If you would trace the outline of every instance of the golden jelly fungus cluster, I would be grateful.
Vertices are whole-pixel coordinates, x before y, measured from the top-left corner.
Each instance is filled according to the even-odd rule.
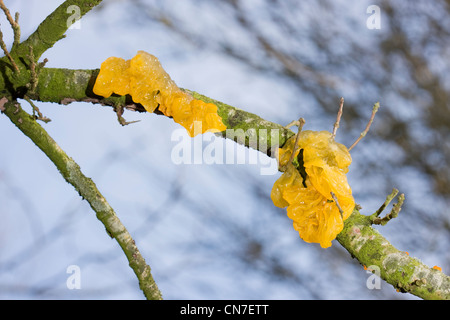
[[[161,112],[186,128],[191,137],[199,133],[212,132],[220,132],[226,129],[221,118],[217,113],[217,105],[194,99],[191,95],[182,91],[175,83],[165,71],[156,57],[143,51],[138,51],[137,55],[130,60],[125,60],[121,58],[113,57],[106,59],[102,64],[94,86],[93,91],[96,95],[107,97],[114,93],[120,95],[124,95],[129,94],[135,103],[140,103],[147,111],[152,113],[158,107]]]
[[[343,221],[350,216],[355,206],[352,191],[347,181],[346,174],[352,161],[349,151],[345,146],[334,141],[331,133],[327,131],[301,131],[299,137],[295,157],[302,151],[302,157],[299,168],[289,161],[294,148],[296,138],[295,136],[288,140],[283,148],[279,150],[279,163],[281,167],[286,166],[286,170],[273,186],[271,197],[275,206],[283,208],[287,206],[287,215],[293,222],[294,229],[298,231],[301,238],[307,242],[319,243],[324,248],[331,247],[331,242],[343,228]],[[301,175],[299,169],[304,169],[305,174]],[[332,194],[334,194],[338,204],[334,201]]]

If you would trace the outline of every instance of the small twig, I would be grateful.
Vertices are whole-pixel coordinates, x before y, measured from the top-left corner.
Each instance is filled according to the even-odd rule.
[[[405,198],[404,194],[400,194],[398,198],[398,200],[396,204],[394,204],[392,209],[385,217],[381,218],[379,218],[380,213],[383,211],[396,196],[398,194],[398,190],[394,188],[390,195],[387,196],[385,201],[381,206],[375,213],[371,215],[372,224],[383,225],[387,224],[386,223],[392,219],[397,217],[399,212],[400,212],[402,206],[405,199]]]
[[[29,49],[29,53],[27,56],[30,62],[29,68],[31,76],[30,81],[30,83],[26,85],[29,90],[33,93],[36,89],[38,84],[39,76],[39,74],[41,70],[49,60],[46,58],[41,62],[40,63],[36,63],[36,61],[33,48],[30,44]]]
[[[13,47],[19,45],[20,41],[20,31],[19,18],[19,14],[17,11],[15,14],[15,18],[12,17],[9,10],[4,3],[3,0],[0,0],[0,7],[3,11],[4,12],[6,17],[12,28],[14,33],[14,38]]]
[[[117,115],[118,121],[122,126],[125,126],[134,123],[138,122],[141,120],[130,121],[126,121],[124,117],[122,116],[124,112],[124,106],[116,106],[115,108],[114,106],[114,111],[115,111]]]
[[[13,48],[18,45],[19,45],[20,41],[20,27],[18,22],[19,18],[19,13],[15,13],[15,19],[13,19],[8,9],[4,3],[3,0],[0,0],[0,7],[4,12],[8,21],[9,21],[14,33],[14,37]],[[5,55],[10,61],[13,67],[17,73],[21,73],[17,65],[12,57],[9,52],[5,43],[3,39],[3,34],[0,29],[0,46],[5,54]]]
[[[4,3],[4,1],[2,0],[0,0],[0,7],[4,12],[7,18],[11,25],[14,25],[15,22],[12,17],[9,11],[9,10]]]
[[[299,120],[294,120],[292,121],[284,127],[286,128],[287,129],[288,129],[295,125],[298,126],[299,126]]]
[[[374,217],[378,217],[381,213],[389,204],[397,195],[399,191],[398,190],[394,188],[392,192],[387,196],[385,201],[380,207],[373,215]]]
[[[373,107],[372,114],[370,119],[365,129],[360,135],[356,141],[349,147],[349,151],[358,144],[359,141],[367,134],[374,119],[375,115],[379,108],[380,106],[378,101]]]
[[[32,46],[29,46],[29,55],[27,56],[30,61],[30,71],[31,75],[30,84],[30,88],[31,92],[34,92],[37,87],[38,81],[38,74],[36,71],[36,64]]]
[[[298,121],[298,132],[297,132],[294,146],[293,151],[290,158],[289,163],[292,162],[296,152],[298,148],[298,143],[300,136],[300,134],[305,123],[305,120],[302,118],[301,117]]]
[[[388,221],[397,217],[399,212],[400,212],[402,206],[405,199],[404,194],[400,194],[398,198],[398,202],[395,204],[394,204],[392,209],[389,214],[382,218],[377,217],[372,220],[372,223],[375,224],[385,225]]]
[[[340,205],[336,196],[333,192],[330,192],[333,199],[338,209],[342,219],[343,219],[343,211]]]
[[[10,61],[14,69],[19,73],[20,73],[20,71],[17,65],[12,57],[9,52],[5,43],[3,39],[3,34],[0,28],[0,46],[2,49],[5,55]]]
[[[340,121],[343,111],[344,102],[344,98],[342,96],[340,100],[340,105],[339,110],[338,112],[336,121],[334,125],[332,135],[332,139],[334,139],[336,135],[337,130],[339,127]]]
[[[47,62],[46,59],[41,64],[36,64],[35,58],[32,46],[30,44],[29,49],[29,53],[27,57],[30,61],[29,69],[31,77],[30,78],[30,82],[25,86],[28,88],[29,92],[34,93],[37,87],[38,83],[39,73],[42,66]],[[46,123],[50,122],[52,120],[46,117],[41,113],[39,109],[32,101],[29,97],[28,93],[24,95],[24,99],[32,106],[33,112],[33,118],[36,120],[40,120]],[[37,117],[36,115],[37,112]]]
[[[24,96],[24,99],[32,106],[33,112],[33,118],[37,120],[40,120],[46,123],[50,122],[51,120],[51,119],[44,116],[43,115],[40,111],[38,107],[33,103],[31,99],[26,96]],[[36,113],[38,114],[36,117]]]

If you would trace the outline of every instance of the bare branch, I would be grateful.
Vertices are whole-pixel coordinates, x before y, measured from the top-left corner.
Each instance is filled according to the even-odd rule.
[[[372,110],[372,114],[370,119],[365,129],[360,135],[356,141],[348,148],[349,151],[355,147],[363,137],[365,137],[368,132],[376,114],[380,106],[379,107],[379,102],[376,102]]]
[[[14,36],[14,40],[13,47],[18,45],[20,42],[20,36],[21,32],[20,31],[19,18],[19,14],[17,11],[15,14],[15,18],[13,19],[11,15],[9,10],[4,3],[3,0],[0,0],[0,7],[3,11],[13,30]]]
[[[398,190],[394,188],[392,192],[387,196],[385,201],[380,207],[373,215],[374,217],[378,217],[381,213],[389,204],[397,195],[399,191]]]
[[[332,139],[334,139],[336,135],[337,130],[339,127],[340,122],[342,114],[343,114],[344,99],[342,96],[340,100],[340,105],[339,110],[337,115],[337,119],[334,125],[332,133]]]

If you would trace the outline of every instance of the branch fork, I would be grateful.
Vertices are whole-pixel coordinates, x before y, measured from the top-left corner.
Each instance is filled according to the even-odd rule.
[[[389,213],[387,214],[382,218],[379,217],[380,215],[389,204],[397,195],[399,191],[398,190],[394,188],[392,192],[387,196],[385,201],[377,211],[373,214],[370,217],[372,224],[381,225],[385,225],[392,219],[396,218],[398,215],[405,199],[404,193],[399,195],[397,203],[393,205],[393,207]]]

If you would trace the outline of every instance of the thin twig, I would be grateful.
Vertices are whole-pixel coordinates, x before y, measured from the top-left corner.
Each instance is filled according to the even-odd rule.
[[[379,102],[376,102],[373,108],[371,117],[365,129],[360,135],[356,141],[349,147],[349,151],[358,144],[359,141],[367,134],[374,119],[375,115],[379,108]]]
[[[340,205],[336,196],[333,192],[330,192],[333,199],[338,209],[342,219],[343,219],[343,211]]]
[[[133,123],[140,122],[140,120],[128,121],[127,122],[123,116],[124,110],[124,106],[115,106],[114,109],[117,115],[118,121],[122,126],[125,126]]]
[[[27,56],[30,61],[30,71],[31,75],[30,84],[30,88],[31,92],[34,92],[37,86],[38,82],[38,75],[36,71],[36,64],[34,55],[33,50],[33,48],[30,44],[29,48],[29,52],[28,56]]]
[[[9,10],[4,3],[4,1],[2,0],[0,0],[0,7],[4,12],[7,19],[13,28],[17,23],[12,17]],[[18,19],[17,17],[17,13],[16,16],[17,20]]]
[[[3,0],[0,0],[0,7],[3,11],[13,30],[14,34],[14,39],[13,48],[19,44],[20,42],[20,27],[18,22],[19,18],[19,13],[15,13],[15,19],[13,19],[8,9],[4,3]],[[9,52],[5,43],[3,39],[3,34],[0,29],[0,46],[5,54],[5,55],[10,61],[14,69],[19,73],[20,73],[20,71],[17,65],[12,57]]]
[[[299,120],[294,120],[292,121],[284,127],[286,128],[287,129],[288,129],[295,125],[298,126],[299,124]]]
[[[293,151],[287,164],[292,163],[292,162],[295,156],[295,154],[298,148],[298,143],[300,136],[300,132],[301,132],[303,127],[305,123],[305,120],[302,118],[301,117],[298,121],[298,131],[296,135],[295,143],[294,144]]]
[[[334,125],[332,135],[332,139],[334,139],[336,135],[337,130],[339,127],[341,117],[343,113],[344,99],[342,96],[340,100],[340,105],[339,110],[337,115],[337,119]]]

